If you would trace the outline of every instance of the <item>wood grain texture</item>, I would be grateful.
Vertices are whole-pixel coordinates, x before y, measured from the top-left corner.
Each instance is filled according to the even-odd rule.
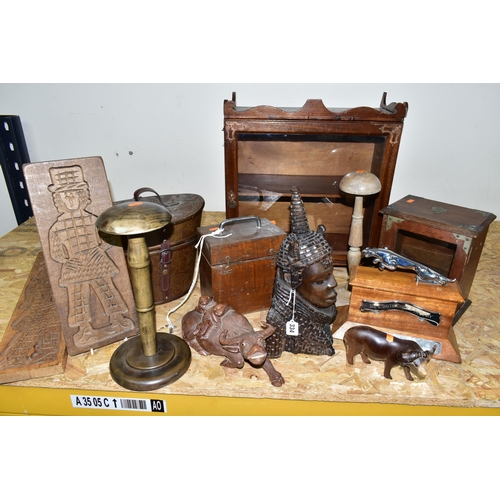
[[[42,253],[39,253],[36,259],[6,330],[0,345],[0,383],[5,383],[60,374],[64,372],[67,356],[66,346],[62,333],[58,312],[52,294],[46,267]]]
[[[490,225],[496,218],[494,214],[461,206],[453,205],[412,195],[408,195],[383,209],[383,222],[378,246],[387,248],[416,261],[424,264],[452,279],[457,279],[464,297],[468,298]]]
[[[286,233],[267,219],[261,219],[260,229],[254,221],[231,223],[224,227],[223,238],[205,237],[203,244],[202,256],[200,264],[200,286],[201,294],[213,296],[216,302],[229,305],[242,314],[252,312],[270,307],[276,267],[276,257],[281,244],[286,237]],[[201,237],[211,233],[212,226],[199,227],[198,232]]]
[[[292,186],[299,187],[304,203],[307,197],[326,198],[326,204],[345,204],[349,209],[353,201],[339,191],[340,180],[350,170],[365,169],[379,177],[382,187],[378,196],[365,200],[364,235],[365,246],[375,246],[379,240],[382,218],[379,212],[389,201],[403,127],[408,109],[407,103],[385,103],[385,93],[379,108],[363,106],[352,108],[327,108],[321,100],[311,98],[300,108],[280,108],[269,106],[244,107],[236,106],[235,95],[224,103],[224,137],[226,216],[232,218],[250,213],[276,221],[277,225],[288,233],[288,198]],[[313,216],[326,226],[326,239],[332,245],[335,265],[346,265],[347,249],[334,248],[334,242],[343,231],[347,235],[353,210],[327,209],[324,203]],[[308,215],[313,215],[312,208],[306,207]]]
[[[342,177],[351,171],[359,169],[370,170],[374,153],[374,143],[364,143],[356,144],[354,148],[351,143],[327,141],[321,142],[299,142],[287,143],[276,141],[241,141],[238,153],[239,157],[239,174],[261,174],[280,175],[284,174],[308,177],[315,176],[328,176],[335,172],[338,176]]]
[[[119,239],[103,239],[95,227],[95,222],[100,214],[112,205],[107,179],[102,159],[98,157],[89,157],[48,162],[25,164],[23,167],[49,277],[69,354],[74,355],[112,343],[137,333],[137,317],[130,280],[126,268],[123,248]]]
[[[385,103],[386,95],[385,92],[382,97],[382,101],[379,108],[374,108],[363,106],[352,108],[327,108],[321,99],[308,99],[302,107],[293,107],[281,108],[265,105],[250,107],[236,106],[236,95],[233,93],[232,100],[224,100],[224,112],[225,116],[237,119],[260,119],[263,117],[272,117],[276,119],[289,119],[294,120],[307,119],[313,116],[318,119],[328,121],[351,121],[366,120],[387,121],[402,120],[406,117],[408,110],[408,103],[391,103],[388,105]]]
[[[393,381],[383,378],[383,364],[375,362],[368,366],[356,359],[353,366],[347,365],[343,343],[339,338],[334,341],[336,353],[333,357],[285,354],[272,362],[285,379],[285,383],[280,389],[270,385],[267,376],[249,366],[240,370],[220,367],[220,358],[193,353],[192,362],[188,371],[178,382],[153,392],[160,397],[175,395],[198,396],[290,400],[354,403],[388,403],[410,405],[470,408],[500,408],[500,254],[500,222],[493,222],[488,234],[470,296],[472,304],[454,328],[462,360],[460,364],[434,359],[428,365],[428,375],[425,379],[408,382],[401,368],[392,370]],[[48,387],[78,390],[118,391],[123,390],[113,382],[109,373],[109,358],[121,342],[117,342],[86,353],[69,357],[64,374],[10,383],[14,387],[44,388]],[[34,222],[30,222],[28,226],[24,224],[0,239],[0,268],[11,269],[0,282],[1,294],[25,280],[34,260],[33,255],[27,273],[22,266],[27,257],[1,257],[22,242],[29,245],[28,255],[38,243]],[[174,334],[179,334],[182,316],[195,307],[199,298],[199,286],[186,302],[170,316],[174,326]],[[156,307],[157,329],[166,332],[166,313],[181,303],[182,299]],[[334,273],[341,289],[339,296],[347,297],[345,268],[335,268]],[[201,225],[217,225],[226,214],[204,212]],[[260,329],[260,321],[266,317],[267,309],[246,315],[255,329]],[[4,295],[0,295],[0,321],[7,323],[12,313],[5,310]],[[22,287],[16,292],[19,298]]]
[[[350,281],[352,289],[349,307],[348,321],[369,325],[382,330],[439,342],[442,346],[442,352],[435,354],[435,359],[442,359],[453,362],[460,362],[460,355],[456,347],[455,335],[451,325],[455,314],[464,301],[457,283],[449,283],[445,286],[425,284],[420,284],[415,281],[415,274],[411,272],[393,271],[381,271],[377,268],[358,267],[355,275]],[[400,301],[419,307],[427,311],[440,314],[440,321],[438,325],[431,324],[405,311],[398,311],[362,312],[361,307],[363,300],[377,302]]]

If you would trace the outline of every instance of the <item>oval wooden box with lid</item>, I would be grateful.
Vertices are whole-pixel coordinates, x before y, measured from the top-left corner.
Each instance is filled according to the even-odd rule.
[[[140,199],[144,201],[163,204],[171,214],[172,218],[169,224],[159,230],[150,232],[145,235],[151,263],[151,271],[153,290],[153,298],[156,305],[172,301],[186,294],[191,286],[194,273],[197,251],[195,247],[198,240],[197,229],[201,223],[202,212],[205,204],[204,200],[200,195],[188,193],[160,195],[150,188],[140,188],[134,194],[134,201]],[[139,196],[147,192],[153,192],[154,196]],[[127,252],[127,242],[124,237],[123,242],[125,253]],[[124,200],[114,203],[120,203],[133,200]]]

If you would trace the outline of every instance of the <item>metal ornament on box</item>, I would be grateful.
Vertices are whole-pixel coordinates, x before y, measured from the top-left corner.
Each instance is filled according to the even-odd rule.
[[[378,265],[380,270],[387,269],[393,271],[397,269],[411,269],[416,273],[415,280],[419,282],[444,286],[448,283],[453,283],[457,279],[450,279],[440,274],[429,267],[416,261],[409,259],[386,248],[365,248],[362,252],[364,257],[373,259],[373,263]]]

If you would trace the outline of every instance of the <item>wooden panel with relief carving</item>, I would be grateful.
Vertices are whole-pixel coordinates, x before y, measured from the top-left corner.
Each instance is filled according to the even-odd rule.
[[[137,334],[137,318],[132,289],[126,265],[123,248],[119,239],[100,234],[95,227],[96,218],[112,204],[108,183],[102,158],[98,157],[82,158],[27,164],[23,167],[38,230],[50,282],[59,314],[68,353],[73,356]]]
[[[0,383],[6,383],[54,375],[64,372],[67,354],[58,314],[53,298],[45,264],[42,253],[39,253],[18,302],[0,345]]]

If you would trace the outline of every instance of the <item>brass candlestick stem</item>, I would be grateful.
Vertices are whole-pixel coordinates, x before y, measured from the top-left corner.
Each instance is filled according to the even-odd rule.
[[[178,380],[189,368],[191,361],[191,350],[183,339],[169,333],[160,333],[156,331],[156,322],[151,277],[149,253],[144,234],[161,228],[167,225],[171,219],[170,213],[162,206],[154,203],[140,202],[117,204],[102,213],[96,222],[97,229],[107,234],[128,236],[128,260],[134,297],[139,323],[139,335],[124,342],[113,354],[110,361],[110,373],[114,381],[127,389],[139,391],[154,390]]]

